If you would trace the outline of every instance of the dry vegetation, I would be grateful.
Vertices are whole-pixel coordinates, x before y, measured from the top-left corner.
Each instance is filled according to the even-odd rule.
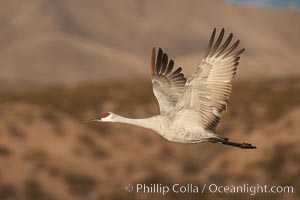
[[[118,82],[110,82],[99,84],[88,84],[75,87],[53,87],[31,90],[22,90],[18,92],[6,92],[4,91],[0,93],[0,103],[13,102],[24,102],[37,105],[47,108],[43,114],[43,118],[50,123],[59,127],[61,122],[59,118],[52,109],[58,109],[77,119],[84,121],[87,116],[94,117],[106,111],[114,111],[123,114],[131,114],[134,118],[137,114],[142,117],[145,113],[148,116],[158,113],[158,108],[156,104],[156,100],[152,92],[151,84],[147,81],[120,81]],[[242,81],[234,82],[233,88],[233,92],[230,99],[226,116],[239,119],[246,123],[251,128],[255,128],[275,120],[282,116],[300,104],[300,79],[286,79],[284,80],[250,81]],[[22,131],[11,125],[11,133],[17,137],[21,137]],[[30,120],[30,113],[24,113],[24,120]],[[144,110],[141,115],[138,110]],[[95,115],[91,115],[92,111]]]
[[[166,142],[159,136],[141,128],[118,124],[84,124],[85,120],[95,117],[106,111],[111,111],[133,117],[145,117],[158,113],[158,109],[148,81],[111,82],[102,84],[90,84],[70,88],[64,87],[53,87],[30,90],[23,90],[0,93],[0,120],[4,123],[0,125],[0,199],[150,199],[181,199],[206,198],[238,199],[250,196],[240,194],[223,196],[216,194],[169,194],[164,197],[154,194],[148,195],[142,194],[126,193],[123,188],[127,183],[160,183],[170,185],[177,183],[193,183],[199,185],[206,183],[229,184],[245,184],[292,185],[299,189],[299,146],[295,142],[299,140],[300,96],[300,79],[291,80],[277,80],[261,82],[234,82],[233,94],[218,131],[234,140],[251,142],[259,147],[254,151],[246,151],[222,146],[203,143],[195,145],[185,145]],[[296,192],[292,195],[278,195],[262,194],[255,196],[256,199],[267,198],[279,198],[298,199],[300,194]]]

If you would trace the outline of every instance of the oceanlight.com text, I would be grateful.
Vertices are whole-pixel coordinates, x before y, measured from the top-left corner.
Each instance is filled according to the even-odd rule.
[[[128,184],[124,187],[127,192],[143,193],[156,194],[160,194],[164,195],[170,193],[179,193],[184,194],[182,193],[191,194],[204,193],[206,192],[214,194],[215,193],[227,194],[232,193],[232,194],[239,193],[243,193],[251,195],[255,195],[261,193],[272,194],[279,193],[277,194],[284,193],[294,193],[294,186],[271,186],[258,184],[254,185],[247,184],[237,185],[229,185],[207,184],[200,185],[192,184],[179,184],[177,183],[172,185],[156,184],[142,184],[139,183],[134,185]]]

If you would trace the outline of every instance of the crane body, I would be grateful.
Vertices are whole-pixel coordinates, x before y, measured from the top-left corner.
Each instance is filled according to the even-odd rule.
[[[167,56],[160,47],[156,56],[156,48],[152,48],[151,63],[153,92],[157,99],[160,110],[160,114],[155,116],[143,119],[132,119],[121,116],[111,112],[105,112],[102,116],[90,121],[105,122],[118,122],[130,124],[146,128],[155,131],[167,140],[174,142],[185,143],[198,143],[203,141],[222,144],[236,147],[244,149],[255,149],[256,147],[247,143],[240,143],[232,142],[227,139],[216,134],[216,128],[220,120],[220,114],[226,109],[232,85],[231,82],[235,75],[241,54],[243,53],[244,49],[236,51],[236,49],[239,45],[239,39],[231,45],[233,34],[231,33],[223,43],[223,38],[225,32],[223,28],[215,41],[216,29],[214,29],[211,36],[207,49],[194,74],[188,79],[185,78],[180,67],[174,70],[174,61]]]

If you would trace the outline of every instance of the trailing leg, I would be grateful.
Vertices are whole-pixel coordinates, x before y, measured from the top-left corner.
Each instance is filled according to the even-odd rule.
[[[221,138],[208,138],[207,140],[208,142],[222,144],[231,146],[240,148],[245,149],[256,149],[256,146],[251,145],[253,144],[245,143],[238,143],[229,141],[229,139],[228,138],[224,138],[220,137]]]

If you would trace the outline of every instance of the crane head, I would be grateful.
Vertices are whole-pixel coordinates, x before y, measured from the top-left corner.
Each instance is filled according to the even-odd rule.
[[[101,116],[91,120],[87,121],[87,123],[90,122],[102,122],[109,121],[110,117],[111,119],[112,113],[110,112],[106,112],[101,115]]]

